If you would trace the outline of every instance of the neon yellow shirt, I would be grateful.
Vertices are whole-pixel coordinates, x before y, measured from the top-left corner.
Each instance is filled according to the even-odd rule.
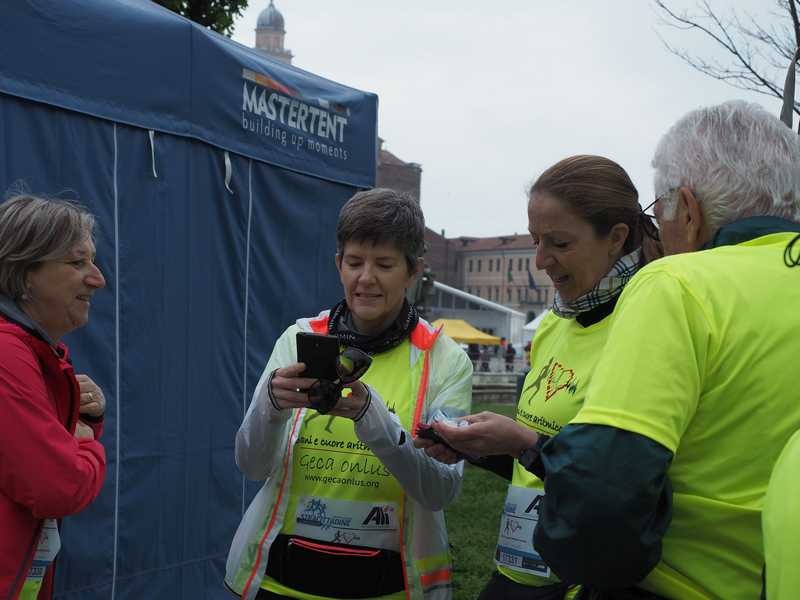
[[[766,564],[766,574],[767,600],[790,600],[800,596],[800,477],[800,430],[790,440],[780,455],[771,475],[764,505],[762,518]]]
[[[800,329],[800,280],[796,271],[785,267],[782,256],[787,242],[796,234],[771,234],[734,246],[725,246],[702,252],[666,257],[647,266],[628,284],[619,301],[607,343],[592,380],[584,406],[572,422],[608,425],[650,437],[675,454],[668,473],[673,485],[673,520],[663,540],[662,560],[643,582],[642,587],[665,597],[686,600],[697,598],[757,598],[760,592],[762,563],[761,510],[772,466],[788,438],[800,425],[796,364],[797,333]]]
[[[542,322],[533,341],[531,351],[531,370],[526,377],[517,408],[516,420],[527,427],[550,436],[557,434],[578,412],[583,403],[589,383],[608,334],[613,314],[585,328],[573,319],[563,319],[551,312]],[[501,520],[495,559],[499,572],[519,584],[537,587],[560,581],[551,573],[532,546],[533,513],[527,509],[544,489],[543,482],[515,461],[512,480]]]

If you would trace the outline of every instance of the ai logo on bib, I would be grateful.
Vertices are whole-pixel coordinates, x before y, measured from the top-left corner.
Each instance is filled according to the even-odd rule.
[[[524,511],[525,514],[528,514],[535,510],[538,515],[540,508],[541,502],[544,496],[542,495],[537,495]]]
[[[390,516],[394,509],[392,506],[373,506],[369,513],[361,525],[368,525],[371,521],[374,525],[381,526],[386,526],[390,525]]]

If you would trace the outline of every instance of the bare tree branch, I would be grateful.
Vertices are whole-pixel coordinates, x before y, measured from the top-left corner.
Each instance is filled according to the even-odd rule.
[[[800,48],[800,22],[798,19],[797,8],[794,1],[790,0],[788,3],[789,9],[791,15],[794,28],[795,36],[795,48]]]
[[[696,31],[724,50],[731,59],[731,64],[723,64],[715,59],[704,59],[672,45],[659,35],[667,50],[701,73],[740,89],[782,99],[786,69],[793,60],[800,44],[800,23],[797,10],[800,0],[779,0],[775,3],[781,11],[775,14],[780,17],[791,17],[784,25],[767,27],[759,23],[750,15],[744,22],[733,9],[727,21],[711,7],[708,0],[699,0],[696,15],[686,11],[679,13],[671,9],[665,0],[653,0],[662,15],[661,23],[671,28],[686,31]],[[792,102],[793,111],[800,116],[800,103]]]

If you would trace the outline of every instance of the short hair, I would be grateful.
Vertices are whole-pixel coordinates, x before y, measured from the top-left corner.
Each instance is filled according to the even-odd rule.
[[[65,256],[78,244],[87,238],[91,239],[95,221],[94,217],[83,207],[73,202],[57,199],[47,199],[30,195],[18,195],[0,204],[0,292],[16,302],[26,291],[25,281],[27,274],[43,262]]]
[[[349,241],[393,244],[405,257],[410,271],[415,269],[418,258],[422,256],[424,249],[425,220],[418,202],[406,194],[387,188],[375,188],[357,193],[345,203],[340,212],[337,227],[337,251],[342,254],[345,244]]]
[[[617,163],[605,157],[592,155],[577,155],[563,159],[544,171],[530,187],[529,194],[547,194],[560,201],[570,210],[591,225],[596,235],[606,237],[617,223],[623,223],[628,226],[629,232],[622,250],[627,254],[640,247],[645,239],[645,223],[636,188],[626,171]]]
[[[677,197],[674,192],[683,185],[692,188],[712,232],[733,221],[750,216],[774,216],[796,221],[800,220],[800,147],[797,134],[759,105],[742,101],[730,101],[722,104],[692,111],[680,119],[660,140],[652,162],[656,196],[664,198],[664,214],[667,219],[673,218]]]

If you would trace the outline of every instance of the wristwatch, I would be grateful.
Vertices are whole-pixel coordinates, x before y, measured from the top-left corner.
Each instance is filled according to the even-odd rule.
[[[520,455],[517,460],[525,469],[530,471],[539,458],[542,447],[552,438],[540,433],[536,442],[534,445],[524,450]]]

